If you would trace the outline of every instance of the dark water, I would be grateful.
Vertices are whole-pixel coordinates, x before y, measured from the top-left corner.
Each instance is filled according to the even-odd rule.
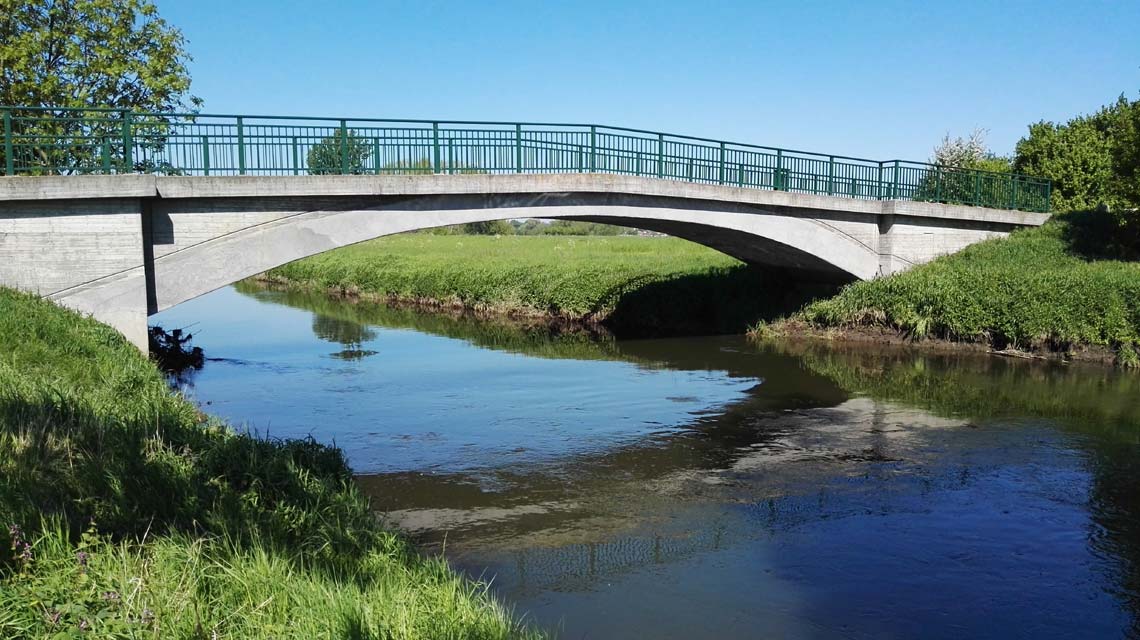
[[[189,325],[212,358],[189,389],[212,413],[276,436],[312,436],[342,446],[379,511],[431,549],[442,549],[457,568],[492,580],[492,589],[528,619],[565,637],[786,638],[1140,638],[1140,375],[997,359],[791,347],[759,349],[736,337],[629,341],[596,340],[587,335],[451,318],[246,288],[222,290],[158,317],[166,327]]]

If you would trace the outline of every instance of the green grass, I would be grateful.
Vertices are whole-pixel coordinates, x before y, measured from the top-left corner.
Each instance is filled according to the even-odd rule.
[[[529,634],[481,586],[455,576],[441,559],[421,557],[402,538],[379,528],[339,451],[311,441],[267,441],[235,433],[170,392],[155,367],[111,329],[28,295],[0,289],[0,520],[12,544],[0,543],[0,638],[92,637],[109,638],[335,638],[510,637]]]
[[[711,249],[676,238],[612,237],[489,236],[410,234],[379,239],[313,256],[269,271],[268,277],[299,287],[340,290],[382,298],[526,315],[550,315],[605,323],[619,332],[644,334],[744,332],[750,322],[796,308],[820,288],[790,285],[786,276],[774,277]]]
[[[1127,365],[1136,363],[1135,345],[1140,341],[1140,262],[1088,258],[1082,247],[1097,246],[1096,225],[1088,223],[1093,214],[1071,214],[1057,217],[1042,227],[1013,233],[1007,238],[987,241],[894,276],[851,284],[834,297],[809,304],[795,317],[817,327],[885,327],[918,339],[930,337],[987,344],[1000,348],[1064,351],[1093,345],[1116,349],[1118,361]]]

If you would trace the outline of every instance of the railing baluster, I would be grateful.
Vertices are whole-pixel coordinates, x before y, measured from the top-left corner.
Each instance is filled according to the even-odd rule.
[[[5,155],[5,175],[10,176],[15,175],[14,149],[13,138],[12,116],[10,110],[4,108],[3,113],[3,127]]]
[[[236,120],[237,129],[238,159],[238,165],[239,175],[245,175],[246,167],[245,149],[244,140],[244,126],[243,117],[238,116]]]

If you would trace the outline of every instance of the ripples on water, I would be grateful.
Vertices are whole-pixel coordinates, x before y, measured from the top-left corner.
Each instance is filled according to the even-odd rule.
[[[984,358],[786,347],[760,350],[735,337],[614,342],[578,332],[428,315],[238,285],[168,311],[159,321],[169,327],[189,324],[212,359],[186,390],[216,414],[273,436],[311,436],[343,447],[382,516],[473,575],[492,578],[494,590],[527,618],[566,637],[1066,637],[1140,637],[1140,375]]]

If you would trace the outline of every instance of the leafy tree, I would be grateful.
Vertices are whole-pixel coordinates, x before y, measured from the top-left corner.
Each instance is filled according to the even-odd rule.
[[[468,223],[463,226],[464,233],[472,235],[511,235],[515,233],[515,228],[508,222],[504,220],[495,220],[493,221],[487,221]]]
[[[994,174],[1008,174],[1011,170],[1012,159],[994,154],[985,143],[986,130],[977,128],[967,136],[952,137],[947,133],[933,152],[929,162],[940,167],[924,175],[915,192],[915,199],[951,203],[973,202],[977,199],[992,199],[998,202],[1008,202],[1009,182],[1008,177],[988,175],[978,176],[978,171]]]
[[[191,82],[187,66],[189,59],[182,33],[159,17],[152,0],[0,0],[0,105],[82,110],[104,108],[163,114],[198,108],[202,101],[188,94]],[[109,143],[121,139],[121,122],[116,114],[86,113],[84,118],[65,120],[49,117],[58,113],[14,109],[10,112],[15,126],[18,164],[33,173],[70,172],[98,169],[108,161],[122,169],[122,146]],[[139,146],[127,170],[161,169],[162,160],[156,159],[163,145],[168,118],[155,116],[138,119]]]
[[[1111,130],[1123,104],[1119,101],[1091,116],[1079,116],[1064,124],[1042,121],[1029,126],[1029,135],[1018,142],[1014,166],[1017,172],[1049,178],[1053,181],[1052,208],[1059,211],[1091,209],[1101,204],[1109,204],[1114,199],[1111,188],[1114,178]]]
[[[339,131],[333,135],[323,139],[309,150],[307,156],[308,173],[315,175],[360,174],[366,173],[366,162],[372,153],[369,142],[351,129],[343,132]]]
[[[1133,209],[1140,208],[1140,101],[1133,101],[1122,109],[1112,129],[1113,135],[1113,169],[1114,177],[1113,190],[1119,205]]]

